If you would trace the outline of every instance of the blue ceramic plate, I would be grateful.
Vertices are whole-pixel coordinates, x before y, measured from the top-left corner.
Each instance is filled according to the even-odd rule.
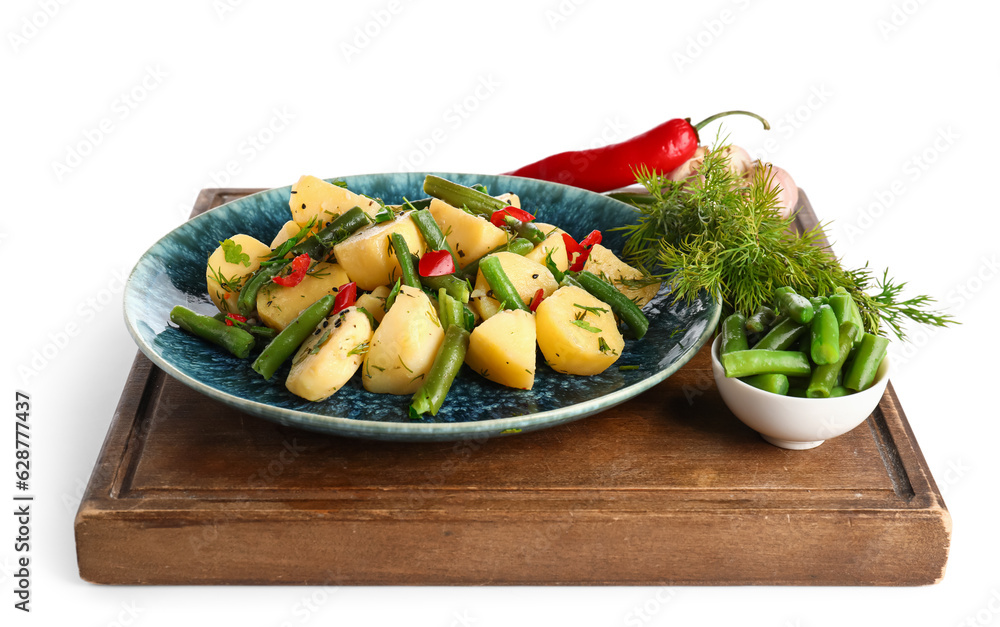
[[[287,365],[268,382],[251,370],[251,360],[240,360],[168,324],[169,312],[178,303],[207,314],[216,313],[205,289],[205,262],[219,241],[243,232],[267,243],[290,216],[288,206],[290,186],[247,196],[191,219],[161,239],[144,254],[129,277],[123,298],[127,327],[143,353],[168,374],[201,393],[253,415],[287,425],[340,435],[387,440],[452,440],[526,432],[582,418],[618,404],[663,381],[688,361],[709,339],[720,317],[720,306],[707,296],[691,305],[671,305],[669,295],[663,292],[645,308],[651,326],[642,341],[627,338],[623,357],[603,374],[585,377],[556,374],[539,358],[533,390],[525,391],[502,387],[464,369],[454,384],[442,410],[435,417],[413,422],[407,415],[409,397],[366,393],[357,375],[331,398],[316,404],[290,394],[283,386]],[[610,230],[634,220],[633,210],[621,202],[576,188],[518,177],[441,173],[442,177],[469,185],[482,182],[494,193],[515,192],[540,221],[559,225],[579,240],[593,229],[602,229],[605,245],[619,253],[623,242],[619,233]],[[395,173],[343,177],[350,189],[398,205],[404,198],[421,199],[424,173]],[[620,365],[633,365],[639,368],[620,370]]]

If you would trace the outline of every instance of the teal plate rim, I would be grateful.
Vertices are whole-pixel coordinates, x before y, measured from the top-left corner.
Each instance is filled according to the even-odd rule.
[[[320,414],[245,398],[229,393],[184,372],[152,345],[139,325],[144,322],[137,314],[149,293],[139,282],[158,258],[157,252],[178,233],[201,225],[244,203],[256,203],[274,197],[268,204],[281,199],[286,210],[290,186],[260,191],[216,207],[181,224],[152,245],[139,259],[126,281],[123,305],[127,329],[142,353],[169,375],[197,392],[252,415],[284,425],[336,435],[369,439],[407,441],[451,441],[525,433],[590,416],[626,401],[662,382],[688,362],[713,335],[721,315],[721,303],[703,294],[700,302],[704,309],[698,319],[700,330],[694,338],[689,337],[692,327],[678,341],[681,351],[671,356],[670,363],[633,383],[591,399],[543,411],[506,417],[456,422],[389,422]],[[628,205],[602,195],[561,184],[509,176],[464,173],[416,172],[354,175],[324,179],[346,181],[352,190],[362,194],[367,191],[361,181],[421,180],[427,173],[462,182],[482,181],[497,191],[517,191],[529,188],[549,190],[560,203],[567,196],[614,204],[614,208],[629,211]],[[566,228],[577,240],[584,235],[582,225]],[[662,290],[656,301],[668,307],[669,294]],[[162,328],[170,328],[163,319]],[[692,340],[685,347],[681,341]]]

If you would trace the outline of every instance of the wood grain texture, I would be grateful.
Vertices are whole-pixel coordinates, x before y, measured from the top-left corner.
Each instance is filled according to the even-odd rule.
[[[80,577],[92,582],[115,584],[348,584],[923,585],[941,580],[950,542],[950,517],[890,384],[877,410],[856,430],[809,451],[788,451],[769,445],[728,411],[715,389],[706,348],[678,373],[641,396],[599,415],[546,430],[512,437],[420,444],[364,441],[311,433],[250,417],[187,389],[138,355],[75,521]],[[256,190],[203,190],[195,214]],[[815,225],[815,216],[803,193],[802,226]]]

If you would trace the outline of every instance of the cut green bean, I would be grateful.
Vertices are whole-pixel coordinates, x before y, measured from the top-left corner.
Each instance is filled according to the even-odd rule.
[[[722,330],[722,339],[720,345],[720,354],[750,349],[745,331],[745,325],[746,319],[744,315],[738,311],[729,316],[723,321]]]
[[[455,207],[463,207],[475,213],[488,217],[492,216],[493,212],[508,207],[508,203],[477,190],[433,175],[427,175],[423,186],[424,192],[433,197],[441,200]]]
[[[442,288],[446,290],[449,295],[462,303],[469,303],[471,289],[469,285],[468,281],[459,278],[453,274],[430,277],[426,277],[420,276],[419,279],[422,285],[436,292]]]
[[[821,304],[811,323],[810,344],[810,355],[813,362],[818,365],[830,364],[839,360],[839,337],[840,333],[836,315],[829,304]]]
[[[232,323],[232,326],[236,326],[250,333],[256,337],[267,339],[269,340],[276,336],[277,331],[269,327],[256,325],[252,325],[229,318],[220,311],[212,317],[224,323],[228,320]]]
[[[272,340],[253,363],[253,369],[265,378],[269,380],[274,373],[288,358],[292,356],[303,342],[329,314],[335,304],[335,295],[330,294],[315,302],[304,310],[283,330]]]
[[[446,330],[444,340],[432,365],[425,382],[413,396],[410,407],[410,418],[418,418],[429,411],[433,416],[439,411],[455,378],[463,365],[469,343],[470,333],[460,325],[452,325]]]
[[[747,377],[742,380],[746,383],[761,390],[780,395],[787,395],[789,388],[789,381],[787,376],[783,374],[760,374]]]
[[[415,265],[413,256],[410,251],[406,241],[402,234],[398,233],[391,233],[390,239],[392,247],[401,268],[402,280],[403,284],[415,288],[420,289],[421,285],[420,278]]]
[[[430,211],[425,209],[412,213],[411,217],[421,234],[429,250],[447,250],[451,255],[455,264],[455,268],[459,268],[459,260],[455,253],[452,249]]]
[[[354,207],[338,217],[318,233],[307,238],[291,249],[286,258],[259,268],[243,285],[237,300],[238,309],[243,316],[250,317],[255,313],[257,294],[262,287],[268,283],[291,263],[292,258],[306,253],[313,259],[319,259],[330,248],[361,228],[371,223],[371,218],[359,207]]]
[[[494,256],[488,256],[481,260],[480,269],[494,296],[501,304],[504,309],[530,311],[529,307],[525,304],[503,269],[499,259]]]
[[[637,339],[641,339],[648,330],[649,322],[638,306],[611,284],[588,271],[582,271],[576,275],[576,279],[587,292],[610,306],[617,317],[625,323]],[[571,275],[567,273],[567,278]]]
[[[464,267],[455,273],[459,278],[472,279],[477,274],[480,261],[486,256],[499,252],[510,252],[522,256],[526,255],[533,250],[535,245],[523,238],[514,238],[506,243],[492,250],[481,258],[474,260]]]
[[[841,385],[837,385],[830,390],[829,398],[832,398],[846,396],[854,393],[853,391]]]
[[[247,358],[255,343],[254,337],[248,332],[236,326],[229,326],[213,317],[199,314],[183,306],[175,306],[170,312],[170,320],[184,330],[205,340],[224,348],[236,357],[243,359]]]
[[[787,350],[793,346],[795,342],[808,330],[808,326],[796,322],[788,318],[786,318],[772,327],[768,333],[756,344],[753,347],[754,350]]]
[[[745,327],[748,333],[761,333],[768,329],[775,321],[776,315],[772,309],[766,306],[760,306],[757,310],[751,317],[747,319]]]
[[[850,309],[851,297],[846,293],[836,293],[828,298],[828,304],[834,312],[837,319],[838,325],[850,319],[849,317],[851,314]]]
[[[887,338],[867,333],[863,333],[856,355],[851,366],[847,372],[844,381],[844,386],[856,391],[862,391],[871,386],[875,379],[878,369],[887,353],[889,342]]]
[[[806,324],[810,322],[814,314],[813,306],[809,299],[797,294],[790,288],[780,288],[775,292],[777,310],[791,319],[802,324]]]
[[[832,390],[837,384],[837,377],[850,352],[855,336],[858,332],[857,325],[851,322],[846,322],[840,326],[839,331],[838,353],[839,357],[834,363],[818,365],[813,369],[807,391],[807,398],[825,398],[830,396]]]
[[[795,351],[761,350],[753,349],[728,353],[721,356],[721,361],[727,377],[742,377],[760,374],[782,374],[788,376],[808,375],[811,370],[808,358],[803,353]]]

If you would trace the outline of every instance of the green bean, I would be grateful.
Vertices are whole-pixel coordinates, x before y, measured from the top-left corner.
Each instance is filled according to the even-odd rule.
[[[452,325],[464,326],[464,318],[463,305],[449,295],[444,287],[438,290],[437,295],[439,318],[442,326],[445,330]]]
[[[795,376],[809,374],[811,369],[808,359],[805,355],[797,351],[759,350],[753,349],[728,353],[721,356],[721,361],[727,377],[741,377],[762,374],[783,374],[787,376]]]
[[[745,330],[746,317],[740,312],[735,312],[729,316],[723,321],[719,353],[723,354],[736,351],[748,350],[749,346]]]
[[[753,346],[753,350],[788,350],[800,336],[802,336],[808,330],[808,326],[796,322],[786,317],[785,319],[773,326],[770,330],[758,343]]]
[[[236,326],[230,326],[210,316],[204,316],[182,306],[175,306],[170,312],[170,320],[184,330],[210,342],[224,348],[237,357],[244,359],[248,357],[251,350],[255,343],[254,337],[248,332]]]
[[[333,308],[335,301],[335,295],[330,294],[315,302],[304,310],[283,330],[272,340],[254,362],[252,366],[254,370],[269,380],[274,373],[298,348],[327,316]]]
[[[422,285],[434,291],[445,289],[450,296],[463,303],[469,303],[471,289],[468,282],[452,274],[439,276],[427,277],[420,276],[419,279]]]
[[[288,258],[261,267],[243,284],[237,300],[237,305],[241,314],[247,317],[252,316],[256,310],[257,293],[286,267],[293,258],[302,254],[307,254],[314,259],[319,258],[323,252],[361,228],[371,223],[371,218],[359,207],[354,207],[338,217],[316,234],[305,239],[290,250]]]
[[[789,388],[789,381],[787,376],[783,374],[758,374],[741,379],[746,383],[761,390],[781,395],[787,395]]]
[[[546,237],[544,233],[536,226],[531,222],[523,222],[507,214],[503,222],[516,233],[518,237],[526,239],[536,245],[544,241]]]
[[[492,216],[493,212],[508,207],[508,203],[477,190],[433,175],[427,175],[424,182],[423,189],[428,195],[441,200],[455,207],[463,207],[475,213],[488,217]]]
[[[272,339],[277,333],[274,329],[264,326],[252,325],[228,318],[225,313],[219,312],[212,317],[224,323],[228,320],[232,323],[232,326],[236,326],[250,333],[256,337],[267,339]]]
[[[887,353],[889,342],[887,338],[867,333],[863,333],[855,358],[844,379],[844,386],[856,391],[863,391],[872,385],[880,365]]]
[[[766,330],[774,323],[776,316],[773,310],[766,306],[760,306],[757,310],[746,322],[746,331],[750,333],[760,333]]]
[[[474,260],[460,270],[455,273],[460,278],[470,279],[476,276],[480,262],[485,256],[500,252],[510,252],[522,256],[526,255],[533,250],[535,245],[523,238],[514,238],[506,243],[492,250],[481,258]]]
[[[828,298],[828,304],[834,312],[837,319],[838,325],[849,320],[850,312],[850,308],[851,296],[845,292],[843,293],[836,293]]]
[[[856,301],[852,297],[850,304],[850,320],[863,332],[865,328],[865,324]],[[855,340],[856,343],[861,341],[861,334],[859,333]]]
[[[476,321],[475,317],[475,313],[470,309],[468,305],[464,305],[462,310],[463,318],[463,325],[465,329],[471,332],[475,327]]]
[[[436,415],[443,403],[452,383],[462,367],[469,344],[470,333],[461,325],[452,325],[447,328],[444,340],[441,346],[424,383],[413,396],[410,407],[410,418],[418,418],[427,412]]]
[[[854,393],[853,391],[841,385],[837,385],[831,389],[829,397],[832,398],[850,395]]]
[[[572,273],[567,272],[563,276],[558,282],[559,287],[572,286],[577,287],[581,289],[586,289],[577,279]]]
[[[481,260],[480,268],[495,297],[504,309],[530,311],[529,307],[525,304],[503,269],[499,259],[494,256],[488,256]]]
[[[576,280],[593,296],[609,305],[618,318],[624,321],[637,339],[641,339],[648,330],[649,322],[638,306],[611,284],[588,271],[584,271],[576,274]]]
[[[822,304],[819,308],[811,323],[810,346],[810,355],[814,364],[821,365],[833,363],[839,360],[839,327],[836,316],[829,304]]]
[[[421,285],[419,275],[415,266],[413,256],[410,251],[406,241],[402,234],[398,233],[391,233],[390,240],[401,269],[403,284],[415,288],[420,289]]]
[[[422,210],[429,207],[433,199],[431,198],[427,198],[410,201],[404,197],[404,203],[401,205],[393,205],[402,210]]]
[[[813,304],[808,299],[799,295],[789,288],[780,288],[775,292],[777,310],[781,313],[786,315],[791,319],[802,324],[806,324],[810,322],[814,314]]]
[[[455,268],[459,268],[459,260],[441,231],[433,216],[429,210],[425,209],[410,214],[413,220],[430,250],[447,250],[452,256]]]
[[[835,362],[816,366],[813,370],[807,390],[807,398],[825,398],[830,396],[832,390],[836,385],[837,377],[850,352],[855,336],[858,331],[857,325],[851,322],[846,322],[839,327],[838,353],[839,357]]]

